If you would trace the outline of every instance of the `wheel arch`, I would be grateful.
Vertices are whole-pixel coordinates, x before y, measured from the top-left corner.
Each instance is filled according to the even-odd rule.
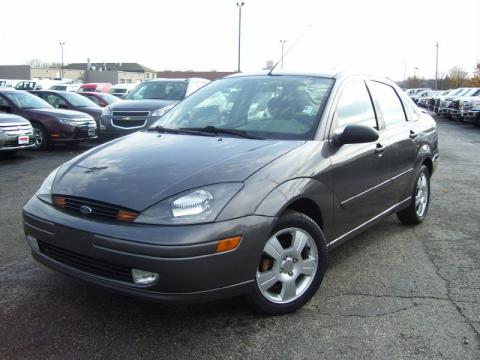
[[[259,215],[279,217],[287,210],[292,210],[300,212],[308,216],[313,219],[327,236],[333,220],[333,194],[329,188],[321,182],[312,178],[298,178],[287,181],[278,186],[267,195],[256,209],[255,214]]]

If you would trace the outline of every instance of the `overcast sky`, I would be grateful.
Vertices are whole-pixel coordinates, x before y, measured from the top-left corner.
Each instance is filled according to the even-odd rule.
[[[268,60],[278,60],[281,53],[280,39],[286,40],[286,50],[300,38],[285,59],[284,70],[306,71],[355,70],[384,75],[402,81],[406,62],[407,76],[412,76],[415,66],[419,76],[433,77],[435,69],[435,42],[440,42],[439,71],[444,73],[457,64],[472,73],[476,61],[480,61],[480,0],[421,1],[417,0],[380,1],[372,0],[353,1],[333,0],[245,0],[242,15],[242,71],[257,71],[262,69]],[[204,70],[233,71],[237,67],[238,11],[235,0],[175,0],[171,1],[149,0],[124,1],[120,0],[34,0],[0,0],[0,64],[22,64],[33,57],[49,62],[60,62],[60,41],[65,41],[65,62],[86,62],[88,57],[93,62],[137,62],[158,70]]]

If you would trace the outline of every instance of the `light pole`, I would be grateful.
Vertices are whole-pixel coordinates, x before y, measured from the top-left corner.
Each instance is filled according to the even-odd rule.
[[[403,85],[405,88],[406,84],[405,86],[406,78],[407,63],[408,62],[404,61],[403,81]]]
[[[237,2],[236,4],[239,10],[239,19],[238,23],[239,27],[238,32],[238,64],[237,71],[240,72],[241,70],[240,66],[241,60],[241,19],[242,7],[246,4],[243,2]]]
[[[438,56],[439,44],[437,40],[436,45],[436,61],[435,78],[435,90],[438,90]]]
[[[284,63],[284,46],[286,42],[286,40],[280,40],[281,46],[281,69],[283,69]]]
[[[61,47],[61,71],[60,76],[62,80],[64,77],[64,48],[65,42],[60,42],[59,44]]]

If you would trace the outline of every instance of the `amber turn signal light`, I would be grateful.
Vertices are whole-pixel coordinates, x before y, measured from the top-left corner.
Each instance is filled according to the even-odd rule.
[[[218,253],[227,251],[235,249],[239,244],[241,240],[241,236],[237,236],[237,237],[226,238],[226,239],[221,240],[217,243],[216,252]]]
[[[66,198],[64,197],[55,195],[54,197],[53,195],[53,202],[56,206],[61,208],[65,208],[66,204]]]
[[[137,217],[137,213],[129,211],[123,210],[119,210],[117,214],[117,220],[127,222],[132,222]]]

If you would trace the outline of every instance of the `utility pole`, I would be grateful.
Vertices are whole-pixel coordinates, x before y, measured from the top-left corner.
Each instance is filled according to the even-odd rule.
[[[60,42],[59,44],[61,47],[61,71],[60,76],[62,80],[64,77],[64,48],[65,42]]]
[[[283,69],[284,63],[284,46],[286,42],[286,40],[280,40],[281,46],[281,69]]]
[[[243,2],[237,2],[236,4],[239,10],[239,19],[238,23],[239,27],[238,32],[238,64],[237,71],[240,72],[241,70],[240,63],[241,65],[241,21],[242,7],[246,4]]]
[[[437,40],[436,45],[436,61],[435,78],[435,90],[438,90],[438,60],[439,48],[439,44]]]

